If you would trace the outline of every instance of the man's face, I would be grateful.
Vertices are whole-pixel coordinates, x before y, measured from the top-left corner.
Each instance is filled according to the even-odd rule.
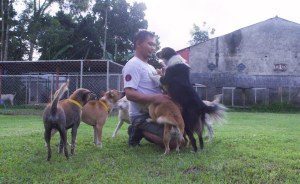
[[[138,49],[141,54],[144,58],[148,58],[152,56],[151,55],[155,52],[156,42],[156,41],[155,37],[152,37],[148,36],[145,41],[141,43],[138,45]]]

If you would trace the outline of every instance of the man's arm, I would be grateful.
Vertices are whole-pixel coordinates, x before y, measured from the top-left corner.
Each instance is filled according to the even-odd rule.
[[[165,100],[170,99],[170,97],[166,95],[160,94],[144,94],[140,93],[136,90],[132,88],[129,87],[124,89],[127,99],[134,102],[142,104],[145,104],[158,103]]]

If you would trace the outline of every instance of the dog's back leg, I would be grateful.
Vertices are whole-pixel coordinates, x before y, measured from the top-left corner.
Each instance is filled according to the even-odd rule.
[[[200,149],[203,149],[204,147],[203,135],[202,134],[204,127],[205,123],[207,125],[205,114],[202,114],[200,118],[201,120],[200,122],[199,120],[199,124],[198,128],[196,132],[197,132],[200,146]]]
[[[171,136],[170,134],[172,127],[173,126],[165,124],[164,129],[163,142],[165,147],[165,151],[164,154],[168,154],[170,151],[170,144]]]
[[[117,135],[117,133],[122,126],[124,122],[123,120],[119,120],[119,121],[116,128],[115,129],[112,137],[115,138]]]
[[[196,141],[193,135],[193,132],[191,130],[187,129],[186,128],[186,133],[194,150],[195,153],[197,153],[198,149],[196,143]]]
[[[200,147],[200,149],[203,149],[204,147],[204,143],[202,133],[200,130],[197,132],[198,135]]]
[[[74,155],[75,151],[75,145],[77,130],[77,128],[72,128],[71,135],[72,138],[71,143],[71,155]]]
[[[72,127],[71,136],[72,137],[71,144],[71,155],[74,155],[75,151],[75,147],[76,141],[77,131],[80,124],[81,123],[74,123],[76,124]],[[67,140],[66,141],[67,143]]]
[[[209,133],[209,140],[210,142],[213,138],[214,134],[214,130],[211,124],[206,123],[205,125],[207,126]]]
[[[45,141],[47,148],[48,152],[47,161],[50,161],[51,157],[51,148],[50,144],[51,134],[51,130],[52,129],[49,128],[45,129],[44,135]]]
[[[58,130],[60,134],[61,139],[60,140],[59,150],[60,154],[62,150],[62,147],[66,158],[69,159],[69,157],[67,147],[67,132],[63,127],[62,129],[58,129]]]

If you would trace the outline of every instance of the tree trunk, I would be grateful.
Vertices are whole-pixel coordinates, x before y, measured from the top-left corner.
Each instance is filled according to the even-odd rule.
[[[30,45],[29,56],[28,60],[31,61],[33,60],[34,44],[33,42],[30,42]]]
[[[10,25],[6,24],[6,28],[5,39],[4,51],[3,56],[3,61],[7,61],[8,52],[8,48],[9,34],[9,26]]]
[[[1,0],[1,19],[2,17],[1,24],[1,38],[0,53],[1,51],[0,56],[0,60],[3,61],[3,49],[4,37],[4,33],[3,35],[4,31],[4,15],[3,17],[4,13],[4,1],[6,0]]]
[[[8,50],[9,36],[9,32],[10,24],[9,17],[10,19],[9,14],[10,6],[12,6],[12,2],[11,0],[11,5],[9,5],[9,1],[7,1],[7,4],[5,12],[6,16],[5,15],[6,19],[5,17],[6,21],[6,25],[5,36],[4,35],[5,39],[4,45],[3,60],[6,61],[7,61],[8,57],[7,58],[8,54]]]

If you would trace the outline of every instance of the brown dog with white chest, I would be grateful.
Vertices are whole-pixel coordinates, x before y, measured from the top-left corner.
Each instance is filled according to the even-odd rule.
[[[94,142],[97,147],[102,148],[102,130],[107,118],[116,102],[124,96],[125,94],[124,92],[120,92],[116,90],[112,89],[114,90],[108,90],[108,91],[104,93],[100,100],[92,100],[87,103],[83,108],[82,119],[82,121],[89,125],[93,126],[94,130]]]
[[[48,150],[48,155],[47,160],[50,161],[51,157],[51,149],[50,144],[51,136],[51,132],[54,128],[60,133],[60,137],[59,152],[60,154],[64,149],[64,153],[67,159],[69,158],[67,147],[67,129],[72,128],[71,154],[73,155],[75,151],[75,145],[77,130],[80,124],[81,118],[82,108],[92,97],[93,99],[93,94],[90,90],[82,88],[75,90],[69,98],[59,101],[63,95],[68,89],[69,81],[65,82],[55,94],[54,99],[51,103],[48,104],[44,110],[43,116],[43,120],[45,129],[44,135]]]
[[[154,103],[149,105],[148,110],[149,108],[149,114],[151,118],[152,119],[147,121],[153,121],[160,124],[164,124],[164,130],[163,141],[165,148],[165,153],[163,154],[168,154],[170,151],[170,147],[169,145],[172,138],[175,138],[176,142],[176,151],[179,151],[180,146],[182,142],[184,139],[184,127],[185,125],[181,113],[179,106],[172,101],[170,100],[166,100],[159,103],[155,104]]]

